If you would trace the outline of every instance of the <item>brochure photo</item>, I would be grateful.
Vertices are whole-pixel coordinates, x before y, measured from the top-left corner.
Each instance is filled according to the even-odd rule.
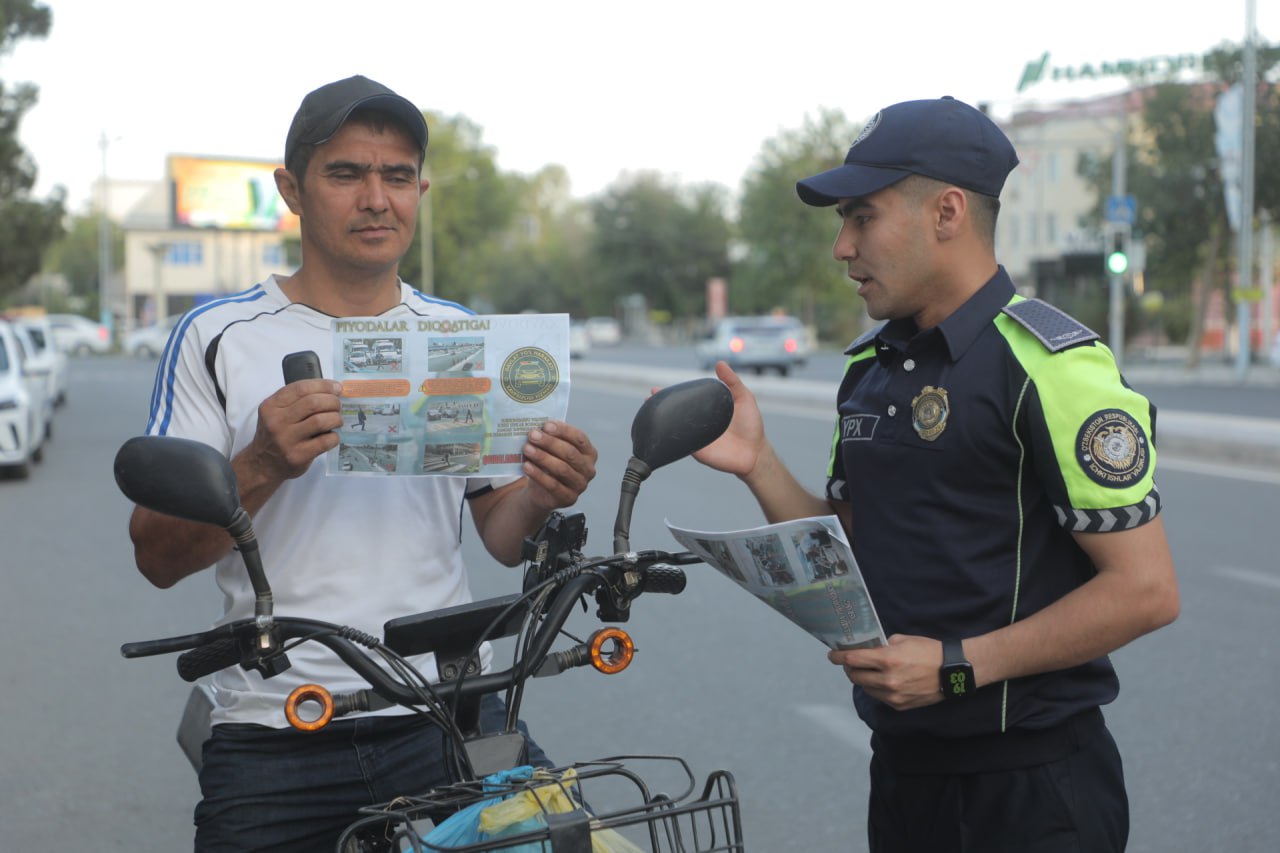
[[[681,545],[831,648],[881,647],[887,642],[872,601],[838,519],[831,515],[730,532],[710,532],[681,529],[667,522],[668,529]]]
[[[564,419],[569,399],[568,314],[521,314],[451,317],[344,318],[333,320],[333,376],[344,385],[339,448],[330,453],[328,473],[336,475],[378,475],[517,476],[521,474],[522,450],[528,432],[548,419]]]

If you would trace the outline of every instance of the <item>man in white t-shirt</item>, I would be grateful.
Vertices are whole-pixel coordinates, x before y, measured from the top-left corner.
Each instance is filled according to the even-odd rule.
[[[275,173],[280,194],[301,221],[302,265],[291,277],[273,276],[248,290],[195,308],[176,326],[158,370],[146,432],[200,440],[228,454],[237,477],[241,501],[253,517],[278,613],[322,619],[380,635],[383,622],[392,617],[471,601],[460,549],[462,506],[469,507],[476,528],[490,555],[507,566],[520,563],[522,543],[555,509],[573,504],[594,476],[597,451],[584,432],[553,420],[528,434],[521,477],[497,480],[438,477],[326,477],[322,455],[337,446],[343,421],[340,383],[318,377],[284,385],[280,364],[288,353],[313,349],[323,364],[333,364],[330,319],[347,316],[464,316],[469,310],[415,291],[398,278],[398,265],[413,239],[419,198],[429,185],[420,175],[429,131],[415,105],[376,82],[357,76],[322,86],[305,97],[287,134],[284,166]],[[403,708],[336,721],[320,733],[299,734],[286,727],[283,699],[297,685],[313,680],[338,693],[365,685],[321,645],[307,642],[290,651],[292,668],[269,680],[235,666],[214,675],[213,733],[205,746],[200,776],[203,798],[196,812],[196,850],[331,850],[341,829],[353,821],[358,808],[448,781],[441,731]],[[139,570],[159,588],[212,566],[227,606],[221,622],[252,615],[254,594],[243,566],[223,530],[136,508],[128,525]],[[501,719],[505,711],[498,697],[487,698],[481,720]],[[434,676],[429,656],[418,665]],[[532,744],[531,759],[546,760]]]

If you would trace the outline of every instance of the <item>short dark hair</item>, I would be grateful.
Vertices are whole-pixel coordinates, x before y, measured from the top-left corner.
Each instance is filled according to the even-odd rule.
[[[1000,207],[1000,199],[942,181],[920,175],[910,175],[893,185],[907,198],[917,204],[922,203],[926,197],[941,191],[944,187],[955,186],[966,195],[975,231],[989,246],[994,246],[996,224]]]
[[[392,114],[378,109],[355,109],[343,124],[355,123],[363,125],[378,133],[384,132],[389,128],[396,128],[410,139],[414,138],[412,129],[404,122]],[[290,162],[285,164],[286,169],[293,174],[298,187],[302,188],[305,174],[317,146],[312,144],[303,144],[298,146]],[[419,173],[425,161],[425,148],[419,152]]]

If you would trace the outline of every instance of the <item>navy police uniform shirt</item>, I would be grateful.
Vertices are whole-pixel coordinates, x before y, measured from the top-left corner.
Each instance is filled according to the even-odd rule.
[[[990,632],[1039,611],[1095,576],[1095,568],[1071,536],[1076,531],[1104,532],[1132,528],[1151,521],[1161,508],[1154,484],[1154,406],[1124,383],[1110,351],[1085,327],[1043,301],[1019,298],[1003,267],[993,278],[941,325],[920,333],[911,319],[891,321],[853,344],[838,399],[839,417],[828,474],[827,497],[851,504],[851,544],[886,633],[962,639]],[[984,686],[968,699],[898,713],[854,687],[856,710],[873,730],[887,734],[975,735],[1051,726],[1078,712],[1112,701],[1119,685],[1108,658],[1071,669]]]

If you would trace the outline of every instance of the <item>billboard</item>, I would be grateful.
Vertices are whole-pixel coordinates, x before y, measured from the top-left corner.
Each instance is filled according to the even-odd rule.
[[[276,188],[273,173],[281,164],[275,162],[192,156],[171,155],[168,159],[168,176],[172,194],[173,227],[283,232],[296,232],[299,227],[298,217],[290,211]]]

